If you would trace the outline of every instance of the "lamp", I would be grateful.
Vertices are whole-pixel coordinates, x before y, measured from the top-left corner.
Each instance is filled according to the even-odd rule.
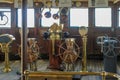
[[[3,12],[0,12],[1,20],[3,20],[3,16],[4,16]]]
[[[58,15],[59,11],[55,14],[53,14],[53,18],[56,19],[60,18],[59,17],[59,13]]]
[[[57,13],[53,14],[53,18],[56,19],[58,19],[60,17],[59,14],[63,8],[61,8]]]
[[[50,18],[51,16],[51,9],[49,7],[49,11],[48,11],[43,15],[47,18]]]

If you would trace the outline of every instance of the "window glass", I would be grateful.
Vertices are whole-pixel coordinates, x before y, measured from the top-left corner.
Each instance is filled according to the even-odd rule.
[[[79,8],[71,8],[70,11],[70,26],[73,27],[77,27],[84,26],[88,27],[88,9],[86,8],[83,9]]]
[[[34,20],[34,9],[27,9],[27,27],[34,27],[34,23],[35,25]],[[22,27],[22,10],[20,9],[18,9],[18,27]]]
[[[0,27],[5,28],[11,27],[11,9],[0,9]]]
[[[45,8],[42,13],[41,24],[42,27],[50,27],[53,23],[57,23],[59,26],[60,19],[58,18],[59,19],[54,19],[53,16],[53,14],[55,14],[60,10],[58,8],[54,8],[48,9],[50,8]],[[50,18],[46,18],[44,14],[47,12],[49,12],[50,10],[51,16]],[[58,13],[58,15],[59,15],[59,14]]]
[[[119,9],[119,24],[118,22],[120,28],[120,7]]]
[[[111,21],[112,23],[111,18],[111,8],[95,8],[95,26],[98,27],[111,27]]]

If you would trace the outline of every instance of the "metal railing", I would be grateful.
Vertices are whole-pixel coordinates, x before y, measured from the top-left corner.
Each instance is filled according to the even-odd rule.
[[[120,75],[119,75],[115,73],[105,72],[106,71],[98,72],[90,72],[86,71],[74,72],[64,72],[60,71],[50,72],[42,72],[38,71],[34,72],[30,71],[26,71],[24,72],[25,78],[25,80],[29,80],[31,76],[32,77],[40,77],[41,76],[46,78],[46,76],[53,77],[51,76],[56,76],[57,78],[58,74],[60,77],[60,75],[69,76],[78,75],[85,76],[89,75],[90,76],[101,76],[102,78],[102,80],[106,80],[106,76],[108,76],[116,78],[119,80],[120,80]]]

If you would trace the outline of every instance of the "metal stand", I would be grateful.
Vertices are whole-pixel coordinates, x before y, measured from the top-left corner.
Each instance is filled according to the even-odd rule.
[[[87,71],[87,63],[86,65],[87,61],[87,57],[86,50],[87,39],[87,35],[88,29],[85,27],[83,26],[79,28],[79,32],[82,38],[83,46],[83,52],[82,65],[82,71]]]
[[[5,53],[5,65],[3,69],[3,72],[7,72],[11,71],[11,69],[9,63],[9,46],[12,41],[16,39],[11,35],[9,34],[3,34],[1,35],[0,36],[0,47],[2,52]]]
[[[104,62],[104,71],[109,72],[116,73],[117,71],[117,55],[115,54],[114,47],[115,49],[114,45],[118,42],[115,40],[104,40],[104,46],[103,44],[104,48],[103,49],[104,59],[103,64]],[[116,80],[116,78],[110,77],[107,76],[106,79],[109,79]]]
[[[9,46],[5,43],[0,44],[3,46],[1,46],[2,48],[2,52],[6,53],[5,54],[5,65],[3,69],[3,72],[7,72],[11,71],[11,69],[9,65],[9,53],[8,55],[9,51]]]
[[[101,45],[101,52],[105,55],[103,56],[104,58],[103,62],[104,64],[104,71],[109,72],[116,73],[117,71],[117,53],[115,51],[116,48],[118,48],[120,47],[116,47],[116,43],[117,45],[118,41],[116,38],[112,38],[107,36],[102,36],[97,38],[97,43]],[[106,79],[116,80],[116,78],[110,77],[107,76]]]
[[[84,35],[82,39],[83,41],[83,53],[82,64],[83,62],[82,67],[82,71],[87,71],[87,63],[86,65],[87,61],[86,50],[87,37],[85,36]]]

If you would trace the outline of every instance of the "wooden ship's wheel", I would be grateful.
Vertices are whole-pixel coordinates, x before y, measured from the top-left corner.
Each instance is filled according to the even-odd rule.
[[[80,52],[80,48],[79,47],[75,42],[74,38],[69,38],[65,40],[66,41],[62,43],[59,47],[59,54],[58,54],[63,62],[70,64],[75,62],[79,56]]]
[[[36,71],[37,69],[37,64],[36,63],[38,59],[39,55],[39,47],[36,42],[35,40],[31,39],[28,40],[27,49],[27,54],[28,56],[26,60],[27,60],[27,61],[30,65],[30,70]],[[21,45],[18,50],[19,55],[21,56]]]

